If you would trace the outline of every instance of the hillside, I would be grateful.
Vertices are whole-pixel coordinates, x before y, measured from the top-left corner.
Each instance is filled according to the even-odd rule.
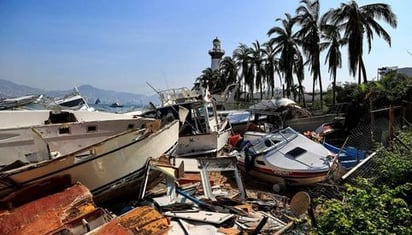
[[[133,105],[142,106],[147,104],[151,102],[155,104],[159,104],[160,103],[159,99],[157,95],[149,96],[131,93],[114,91],[101,89],[94,87],[90,85],[82,85],[78,87],[78,89],[82,96],[86,98],[89,103],[94,103],[98,99],[104,104],[111,104],[115,102],[126,105]],[[54,97],[60,97],[70,93],[74,91],[74,88],[67,90],[48,90],[40,89],[18,84],[7,80],[0,79],[0,98],[9,98],[22,96],[26,95],[37,94],[43,94]]]

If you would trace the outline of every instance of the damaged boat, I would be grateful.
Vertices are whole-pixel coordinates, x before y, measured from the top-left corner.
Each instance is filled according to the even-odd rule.
[[[40,133],[42,139],[47,141],[50,152],[60,155],[65,155],[79,149],[99,142],[110,136],[129,130],[139,128],[144,128],[149,123],[153,122],[155,119],[137,117],[135,118],[128,116],[103,112],[71,111],[65,111],[4,111],[0,112],[0,117],[3,121],[3,125],[0,129],[0,169],[16,161],[28,163],[41,161],[49,158],[47,153],[41,154],[38,144],[37,137]]]
[[[282,185],[307,185],[317,183],[326,180],[329,176],[337,167],[337,157],[329,151],[322,145],[307,138],[290,127],[269,133],[253,132],[245,132],[243,139],[238,140],[236,144],[239,150],[232,151],[231,154],[237,156],[240,168],[249,174],[255,177],[270,183]]]
[[[211,154],[220,151],[226,144],[231,131],[230,125],[227,120],[218,116],[216,109],[216,104],[210,95],[206,91],[190,90],[187,88],[172,89],[157,91],[163,104],[159,107],[153,107],[153,109],[142,114],[141,116],[161,119],[165,121],[176,120],[180,120],[179,136],[179,140],[173,155],[178,156],[192,156],[202,154]]]
[[[325,114],[315,114],[301,107],[294,101],[287,98],[279,98],[281,97],[268,100],[263,100],[260,102],[251,106],[246,110],[229,113],[228,117],[234,131],[238,133],[242,133],[251,129],[248,129],[251,124],[257,126],[264,131],[271,131],[280,128],[291,127],[295,130],[302,133],[303,131],[314,130],[322,124],[334,121],[339,122],[343,122],[345,118],[344,116],[345,110],[343,105],[337,106],[341,108],[334,108]]]
[[[119,188],[126,184],[131,184],[144,175],[144,171],[147,160],[151,158],[157,158],[169,150],[176,144],[178,136],[178,129],[179,123],[175,121],[162,125],[159,120],[152,123],[147,123],[146,128],[131,129],[109,137],[97,143],[76,150],[68,154],[55,156],[50,150],[49,143],[38,133],[36,140],[41,151],[40,152],[46,155],[45,160],[18,166],[5,166],[0,172],[0,197],[5,196],[14,191],[22,187],[54,176],[63,175],[70,175],[74,182],[79,181],[90,189],[94,196],[100,198],[104,202],[104,195],[108,195],[112,193],[121,193]]]

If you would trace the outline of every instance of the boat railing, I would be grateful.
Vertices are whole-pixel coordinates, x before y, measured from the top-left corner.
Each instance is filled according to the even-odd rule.
[[[191,90],[185,87],[181,87],[183,88],[176,88],[158,91],[161,101],[163,105],[170,104],[181,103],[188,100],[193,99],[195,99],[199,97],[199,93],[197,91]]]

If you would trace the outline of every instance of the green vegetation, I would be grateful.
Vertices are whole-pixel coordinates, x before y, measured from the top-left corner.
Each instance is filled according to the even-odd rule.
[[[353,102],[365,107],[365,110],[369,110],[371,104],[374,109],[381,108],[385,108],[391,105],[403,105],[403,101],[410,101],[410,97],[412,97],[412,79],[405,76],[405,75],[392,72],[383,77],[378,81],[368,82],[368,83],[359,85],[354,83],[347,83],[335,87],[336,93],[337,95],[336,100],[338,103]],[[330,106],[333,102],[333,91],[329,89],[325,98],[325,103]]]
[[[360,6],[354,0],[343,4],[322,14],[320,10],[320,0],[301,0],[296,10],[295,15],[286,13],[284,18],[279,18],[275,21],[279,23],[268,30],[267,35],[271,38],[266,42],[261,43],[257,41],[253,42],[251,46],[241,43],[233,52],[232,56],[225,57],[221,62],[220,69],[213,71],[209,68],[204,70],[197,80],[203,82],[204,86],[208,85],[213,93],[222,92],[230,83],[237,83],[239,88],[238,93],[249,94],[244,101],[253,102],[253,93],[259,90],[261,98],[264,90],[269,92],[274,96],[276,87],[281,87],[283,96],[294,99],[306,106],[303,97],[305,90],[302,84],[305,78],[305,70],[309,71],[312,76],[313,90],[314,94],[316,85],[320,85],[318,90],[323,91],[321,79],[321,53],[326,51],[325,62],[328,66],[331,77],[333,79],[331,104],[334,104],[338,96],[335,93],[336,85],[341,78],[337,78],[337,69],[341,67],[341,49],[347,47],[350,74],[354,76],[358,75],[358,84],[367,83],[366,70],[363,59],[363,47],[365,43],[368,49],[368,54],[371,50],[371,43],[375,35],[383,38],[391,46],[391,37],[377,20],[387,23],[391,27],[396,28],[397,24],[396,16],[392,11],[390,5],[381,3],[371,4]],[[320,91],[320,109],[323,104],[323,93]],[[311,103],[314,104],[314,97]]]
[[[359,181],[357,186],[346,185],[346,190],[343,194],[343,201],[334,199],[325,201],[322,207],[318,220],[318,228],[317,232],[320,234],[412,234],[412,215],[405,200],[400,197],[406,190],[410,189],[410,186],[404,185],[398,186],[392,189],[385,185],[379,186],[374,186],[364,179]]]
[[[345,184],[345,190],[340,197],[343,199],[317,200],[319,214],[317,218],[318,228],[311,232],[315,234],[412,234],[412,214],[410,210],[412,193],[411,181],[412,177],[412,131],[400,133],[398,144],[394,144],[390,147],[382,150],[371,160],[375,161],[377,167],[370,173],[369,179],[361,178],[357,179],[353,185]]]

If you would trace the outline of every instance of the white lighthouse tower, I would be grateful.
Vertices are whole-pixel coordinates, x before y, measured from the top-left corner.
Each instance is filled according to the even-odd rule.
[[[208,52],[211,57],[211,69],[213,70],[217,70],[219,67],[220,62],[225,52],[225,51],[221,49],[221,44],[220,40],[216,37],[213,41],[213,48],[208,51],[210,52]]]

